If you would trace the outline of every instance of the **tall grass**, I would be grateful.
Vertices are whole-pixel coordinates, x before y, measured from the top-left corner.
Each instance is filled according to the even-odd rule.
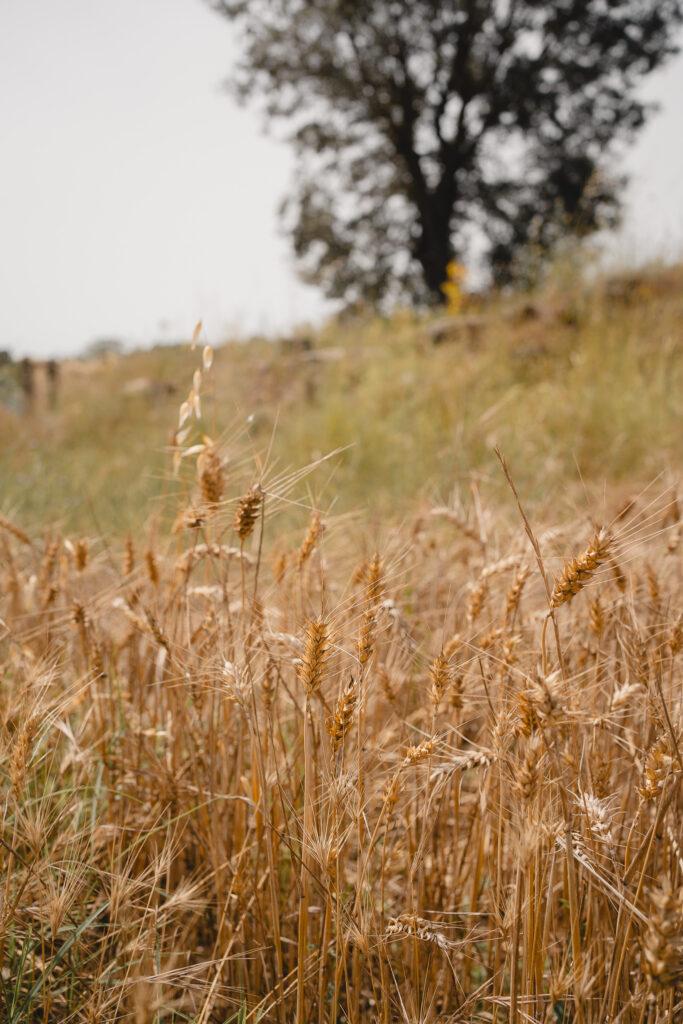
[[[492,453],[496,443],[504,447],[527,498],[544,519],[571,514],[583,497],[583,485],[633,488],[648,481],[664,467],[681,467],[683,360],[680,326],[683,313],[681,268],[651,276],[650,291],[629,284],[619,299],[605,293],[606,284],[584,285],[568,277],[523,301],[498,296],[482,307],[477,331],[460,330],[451,341],[435,346],[430,339],[432,322],[408,313],[331,324],[312,337],[312,351],[258,341],[222,346],[212,371],[214,392],[202,396],[203,431],[215,440],[241,431],[258,448],[267,449],[273,434],[280,467],[297,467],[337,448],[344,451],[316,481],[318,501],[334,493],[336,512],[367,509],[381,520],[412,515],[417,495],[443,503],[454,486],[466,490],[474,473],[502,511],[507,508],[505,486]],[[107,362],[68,363],[62,370],[63,389],[59,409],[25,417],[0,409],[0,512],[35,531],[58,519],[65,530],[89,535],[120,534],[138,528],[144,514],[168,507],[160,498],[173,489],[165,449],[181,397],[198,360],[186,345],[135,353]],[[149,390],[135,390],[142,378]]]
[[[6,1024],[37,1022],[371,1022],[672,1021],[680,1019],[683,972],[680,733],[683,715],[680,514],[675,492],[659,482],[592,520],[587,516],[538,525],[529,517],[515,459],[499,468],[498,506],[488,509],[480,487],[462,505],[421,506],[398,527],[390,519],[379,529],[310,502],[312,471],[285,472],[268,450],[205,438],[200,417],[208,385],[198,370],[170,446],[179,497],[168,529],[97,541],[35,532],[0,518],[2,660],[0,990]]]

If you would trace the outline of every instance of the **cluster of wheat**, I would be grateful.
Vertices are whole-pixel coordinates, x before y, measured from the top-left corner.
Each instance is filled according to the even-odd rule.
[[[481,510],[436,509],[370,543],[361,525],[310,508],[298,534],[292,518],[300,475],[278,472],[188,427],[202,384],[198,373],[172,447],[176,468],[191,467],[192,482],[169,537],[128,538],[124,544],[30,536],[8,519],[0,519],[1,796],[0,992],[6,1024],[33,1022],[320,1022],[534,1021],[538,1022],[671,1021],[683,1019],[683,856],[680,830],[682,714],[679,513],[672,494],[632,502],[612,522],[576,543],[577,525],[538,536],[524,514],[512,534]]]

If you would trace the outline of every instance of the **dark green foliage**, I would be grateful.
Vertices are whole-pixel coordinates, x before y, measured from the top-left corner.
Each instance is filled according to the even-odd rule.
[[[264,96],[268,116],[287,119],[299,159],[296,190],[283,211],[302,270],[332,297],[380,301],[407,289],[413,298],[439,300],[448,260],[465,256],[475,241],[485,239],[487,261],[498,282],[518,276],[529,252],[546,253],[567,233],[585,234],[617,220],[622,179],[606,173],[615,145],[629,138],[643,123],[649,109],[634,91],[640,80],[676,51],[675,37],[682,18],[681,0],[280,0],[215,0],[213,7],[235,21],[240,31],[242,58],[231,82],[240,97]]]
[[[547,252],[566,231],[584,234],[617,219],[620,179],[605,175],[604,163],[614,143],[629,136],[643,124],[648,108],[633,92],[638,81],[675,51],[674,36],[682,17],[680,0],[567,0],[551,3],[522,0],[220,0],[213,6],[238,22],[243,35],[242,60],[232,81],[240,96],[266,95],[268,115],[289,119],[299,159],[296,191],[284,212],[303,271],[333,297],[382,299],[407,286],[413,297],[439,299],[448,259],[465,254],[475,235],[487,238],[488,260],[495,277],[503,281],[520,272],[520,258],[529,250]]]

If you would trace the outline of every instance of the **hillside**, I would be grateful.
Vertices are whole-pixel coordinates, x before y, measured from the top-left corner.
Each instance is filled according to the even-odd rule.
[[[337,512],[364,509],[399,519],[421,495],[442,503],[477,479],[495,495],[502,485],[492,456],[495,443],[503,448],[531,502],[582,501],[583,488],[634,487],[681,465],[683,358],[683,267],[579,284],[575,273],[560,274],[539,294],[479,301],[449,323],[403,312],[386,319],[363,317],[329,325],[317,334],[279,343],[263,340],[221,344],[212,336],[216,359],[203,384],[202,430],[214,440],[239,435],[252,451],[270,452],[270,462],[283,469],[300,466],[338,449],[345,449],[309,480],[321,505],[334,501]],[[157,500],[175,488],[167,450],[198,359],[189,344],[61,365],[61,396],[56,411],[49,411],[39,393],[32,416],[0,406],[0,511],[37,530],[53,522],[90,535],[133,528],[163,507],[173,515],[174,504]]]

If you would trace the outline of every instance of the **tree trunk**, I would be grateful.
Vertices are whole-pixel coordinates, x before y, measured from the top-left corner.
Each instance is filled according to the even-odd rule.
[[[455,257],[450,235],[450,218],[451,210],[440,209],[438,204],[432,199],[420,213],[421,232],[414,249],[414,255],[422,267],[425,284],[433,304],[444,304],[446,299],[441,287],[447,281],[447,265]]]

